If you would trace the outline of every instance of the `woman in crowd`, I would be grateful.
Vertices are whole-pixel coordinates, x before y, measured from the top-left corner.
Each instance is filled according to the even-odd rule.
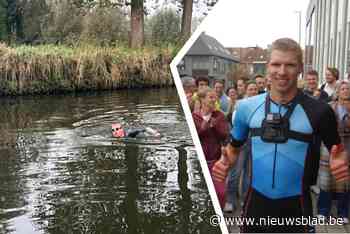
[[[329,216],[332,202],[332,198],[337,198],[337,207],[338,217],[343,219],[343,223],[348,223],[349,201],[349,182],[339,183],[336,184],[334,179],[330,172],[329,163],[330,158],[327,150],[323,147],[321,151],[321,156],[319,176],[320,192],[318,202],[318,213],[319,218],[324,218]],[[338,131],[346,150],[350,153],[350,84],[344,81],[339,84],[337,90],[338,100],[331,103],[331,105],[336,114],[337,119],[338,123]]]
[[[215,109],[215,103],[217,99],[216,92],[212,89],[207,87],[197,92],[200,103],[200,110],[192,113],[193,118],[202,147],[210,172],[215,162],[220,159],[221,155],[221,147],[226,141],[229,137],[229,128],[223,112],[219,111]],[[213,181],[220,203],[221,207],[223,207],[225,202],[225,183]]]
[[[228,111],[227,117],[226,118],[229,123],[230,123],[231,127],[233,126],[231,124],[232,114],[235,109],[236,102],[238,94],[237,95],[237,91],[235,87],[229,87],[226,92],[226,95],[229,97],[230,101]]]

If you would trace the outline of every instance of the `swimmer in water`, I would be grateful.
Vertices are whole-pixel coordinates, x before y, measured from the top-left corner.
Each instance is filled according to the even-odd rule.
[[[160,133],[157,131],[149,127],[141,128],[130,129],[126,129],[119,123],[114,123],[116,124],[112,124],[112,133],[113,137],[117,138],[121,138],[130,137],[130,138],[143,137],[151,136],[158,137],[160,136]]]

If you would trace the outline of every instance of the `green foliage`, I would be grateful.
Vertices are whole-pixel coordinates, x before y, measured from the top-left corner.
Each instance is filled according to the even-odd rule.
[[[92,10],[83,17],[83,30],[79,40],[92,43],[94,42],[100,45],[104,45],[119,44],[124,42],[128,40],[128,37],[129,23],[126,18],[121,11],[117,8],[97,8]]]
[[[51,6],[51,10],[48,17],[48,27],[43,30],[44,41],[48,43],[62,43],[73,44],[78,40],[83,29],[83,13],[77,7],[66,0],[58,2],[56,6]]]
[[[162,9],[155,14],[148,20],[147,24],[147,28],[150,33],[148,37],[149,42],[154,45],[161,45],[165,43],[168,44],[176,44],[179,38],[180,30],[180,21],[181,21],[180,17],[175,10],[171,9]]]

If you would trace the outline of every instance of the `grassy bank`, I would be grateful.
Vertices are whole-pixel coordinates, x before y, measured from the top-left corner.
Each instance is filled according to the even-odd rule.
[[[155,48],[145,48],[141,50],[132,50],[121,47],[110,47],[82,46],[75,48],[60,46],[47,45],[31,47],[32,46],[21,46],[13,48],[0,44],[0,95],[50,94],[56,93],[82,91],[103,90],[110,90],[122,88],[147,87],[165,87],[173,85],[169,65],[175,48],[167,48],[163,49]]]

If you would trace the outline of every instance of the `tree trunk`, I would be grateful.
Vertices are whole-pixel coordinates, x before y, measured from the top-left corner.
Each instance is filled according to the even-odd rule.
[[[139,48],[143,46],[144,40],[144,15],[143,4],[143,0],[132,0],[131,3],[131,28],[130,43],[130,47],[133,48]]]
[[[181,26],[181,35],[182,39],[186,40],[190,37],[191,33],[191,24],[192,16],[193,0],[183,0],[182,5],[183,3],[183,10]]]

